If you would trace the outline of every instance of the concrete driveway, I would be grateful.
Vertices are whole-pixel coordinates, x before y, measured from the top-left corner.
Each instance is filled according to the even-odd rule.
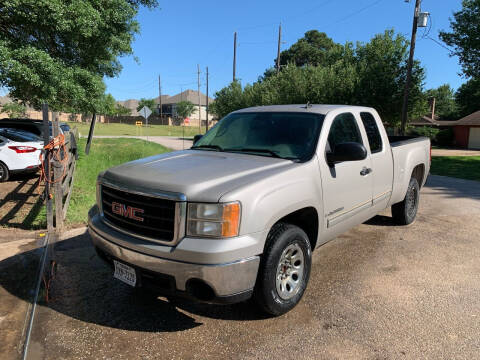
[[[190,148],[194,142],[192,140],[186,139],[180,137],[166,136],[99,136],[95,135],[94,138],[135,138],[149,141],[160,144],[164,146],[173,150],[181,150]]]
[[[40,304],[34,323],[29,359],[55,359],[64,358],[87,359],[109,358],[120,359],[423,359],[479,359],[480,348],[480,183],[431,175],[426,187],[422,191],[420,211],[416,222],[408,227],[393,226],[387,213],[376,217],[323,246],[315,251],[311,279],[303,300],[294,310],[279,318],[266,318],[249,303],[227,306],[196,304],[181,300],[170,302],[165,299],[139,294],[127,285],[113,279],[111,270],[98,259],[86,235],[73,237],[57,244],[56,249],[58,272],[51,289],[52,302]],[[21,300],[25,296],[10,282],[0,277],[0,287]],[[12,259],[0,261],[0,271],[8,270]]]

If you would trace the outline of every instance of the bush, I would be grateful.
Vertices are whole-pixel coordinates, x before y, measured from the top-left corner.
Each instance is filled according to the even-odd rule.
[[[425,127],[420,127],[412,129],[412,134],[416,135],[423,136],[430,138],[431,142],[434,143],[436,142],[436,137],[440,130],[435,128],[424,126]]]
[[[437,144],[441,146],[451,146],[453,143],[454,135],[453,131],[450,127],[449,129],[445,129],[438,132],[436,135],[435,139]]]

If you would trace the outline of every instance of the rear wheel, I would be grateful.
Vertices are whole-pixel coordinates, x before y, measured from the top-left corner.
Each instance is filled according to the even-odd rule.
[[[9,171],[5,164],[4,164],[0,162],[0,182],[4,182],[8,180],[9,176]]]
[[[254,292],[254,301],[266,312],[275,316],[281,315],[287,312],[297,305],[301,299],[308,283],[311,265],[311,249],[308,237],[304,231],[298,227],[290,224],[278,223],[272,229],[268,235],[264,253],[260,264],[258,277]]]
[[[407,225],[413,223],[415,219],[418,210],[419,200],[419,184],[415,178],[411,178],[409,183],[405,197],[403,201],[399,203],[392,205],[392,215],[394,222],[400,225]]]

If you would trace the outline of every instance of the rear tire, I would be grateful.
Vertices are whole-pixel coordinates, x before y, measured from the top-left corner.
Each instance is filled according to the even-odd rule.
[[[311,266],[311,256],[312,252],[308,237],[302,229],[294,225],[282,223],[274,224],[266,240],[265,250],[262,256],[253,296],[254,301],[262,310],[271,315],[278,316],[283,314],[289,311],[297,305],[301,299],[308,283]]]
[[[394,222],[399,225],[408,225],[414,222],[418,210],[419,200],[419,192],[420,190],[418,182],[415,178],[411,178],[409,183],[405,197],[403,201],[399,203],[392,205],[391,209]]]
[[[6,165],[1,162],[0,163],[0,183],[3,182],[7,181],[9,178],[9,171]]]

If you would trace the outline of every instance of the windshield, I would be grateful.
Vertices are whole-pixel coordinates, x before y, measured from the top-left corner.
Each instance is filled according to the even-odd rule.
[[[309,113],[279,112],[243,112],[228,115],[196,142],[192,149],[231,152],[242,152],[256,155],[276,157],[293,160],[306,161],[313,156],[324,117],[325,115]]]
[[[30,132],[18,129],[6,128],[0,128],[0,135],[12,141],[21,142],[41,141],[40,137]]]

